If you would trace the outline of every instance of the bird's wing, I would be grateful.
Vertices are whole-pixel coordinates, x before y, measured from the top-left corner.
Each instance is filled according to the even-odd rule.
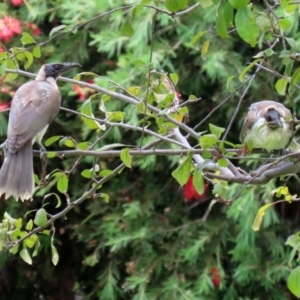
[[[55,116],[58,112],[60,107],[60,98],[61,100],[60,92],[45,81],[32,81],[20,87],[13,98],[10,112],[8,130],[8,141],[7,146],[10,151],[15,152],[23,146],[28,141],[34,138]]]
[[[241,142],[244,142],[244,140],[248,132],[253,126],[256,121],[257,121],[256,110],[249,110],[244,120],[244,121],[240,135],[240,138]]]

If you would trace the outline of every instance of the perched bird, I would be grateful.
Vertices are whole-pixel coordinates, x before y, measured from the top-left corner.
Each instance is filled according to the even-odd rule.
[[[7,139],[3,145],[5,157],[0,172],[0,196],[5,193],[5,199],[13,195],[16,199],[27,200],[31,198],[34,191],[34,187],[32,145],[36,140],[43,149],[41,140],[47,129],[48,125],[59,112],[61,100],[61,95],[58,89],[56,82],[57,77],[68,69],[81,65],[77,63],[67,62],[65,63],[60,63],[44,64],[39,71],[35,80],[27,82],[17,90],[12,100],[8,124]]]
[[[244,147],[242,151],[243,154],[247,153],[249,148],[262,148],[269,152],[273,150],[284,149],[291,143],[293,137],[294,125],[293,117],[291,111],[282,104],[271,100],[265,100],[259,102],[253,103],[250,107],[244,121],[240,136],[240,140],[244,143]]]

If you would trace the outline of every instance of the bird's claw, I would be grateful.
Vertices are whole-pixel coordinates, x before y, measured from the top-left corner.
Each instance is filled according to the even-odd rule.
[[[40,158],[41,160],[45,160],[46,159],[45,155],[47,151],[46,150],[44,146],[43,145],[39,145],[41,146],[40,151]]]

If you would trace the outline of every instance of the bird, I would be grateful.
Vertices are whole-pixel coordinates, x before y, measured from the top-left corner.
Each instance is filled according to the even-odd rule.
[[[34,180],[33,165],[32,146],[35,141],[44,149],[41,140],[47,129],[49,124],[58,113],[60,108],[61,100],[61,95],[57,85],[56,80],[60,74],[70,69],[82,65],[72,62],[66,62],[62,63],[51,63],[42,65],[35,79],[28,82],[19,87],[14,96],[11,103],[6,140],[2,145],[4,156],[4,160],[0,170],[0,197],[5,193],[5,200],[11,196],[22,201],[31,199],[34,192]]]
[[[283,104],[270,100],[265,100],[251,104],[250,108],[245,118],[240,135],[240,139],[243,144],[242,154],[246,154],[248,150],[260,148],[269,152],[276,150],[286,149],[291,143],[295,127],[293,116],[290,110],[286,108]]]

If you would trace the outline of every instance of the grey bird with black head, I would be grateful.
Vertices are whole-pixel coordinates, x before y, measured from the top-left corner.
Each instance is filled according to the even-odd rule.
[[[244,121],[240,136],[240,140],[245,144],[242,152],[243,154],[247,153],[247,144],[251,144],[253,148],[260,148],[270,152],[274,150],[285,149],[292,141],[294,129],[294,120],[291,111],[282,104],[281,103],[269,100],[266,100],[254,103],[250,107]]]
[[[0,172],[0,196],[5,193],[5,199],[13,195],[17,199],[26,200],[31,199],[34,191],[32,144],[36,141],[42,146],[41,140],[48,127],[49,124],[58,113],[60,108],[61,100],[61,95],[56,82],[57,77],[64,72],[74,67],[81,66],[77,63],[67,62],[65,63],[58,63],[44,64],[39,71],[35,79],[24,84],[17,90],[12,100],[8,126],[7,139],[4,144],[4,151],[5,157]]]

